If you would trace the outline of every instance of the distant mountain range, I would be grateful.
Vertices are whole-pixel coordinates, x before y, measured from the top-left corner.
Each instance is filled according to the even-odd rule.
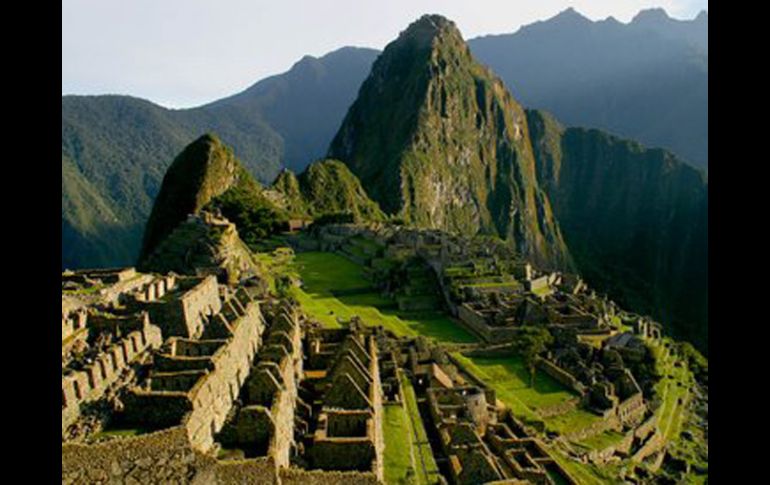
[[[468,41],[473,54],[497,73],[516,97],[526,106],[551,112],[567,125],[598,128],[639,141],[650,147],[663,147],[702,169],[708,167],[708,18],[704,11],[692,21],[671,20],[662,9],[642,11],[628,25],[611,18],[594,23],[570,8],[551,19],[522,27],[517,33],[482,37]]]
[[[107,266],[133,264],[138,256],[144,226],[166,169],[185,145],[205,132],[215,131],[260,182],[269,184],[285,166],[298,173],[314,160],[322,158],[379,52],[372,49],[346,47],[316,59],[307,55],[285,73],[260,81],[241,93],[194,109],[170,110],[144,100],[126,96],[62,96],[62,267]],[[468,42],[474,56],[491,67],[524,107],[551,110],[564,124],[597,127],[656,146],[665,146],[692,163],[707,167],[707,13],[691,21],[671,20],[662,10],[642,11],[629,25],[611,19],[593,23],[570,9],[549,20],[521,28],[517,33],[473,39]]]

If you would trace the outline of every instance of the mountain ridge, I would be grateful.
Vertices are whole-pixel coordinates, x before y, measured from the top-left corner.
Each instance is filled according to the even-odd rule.
[[[606,292],[623,305],[659,319],[676,338],[688,339],[706,354],[708,347],[708,179],[706,173],[681,161],[665,150],[644,147],[636,142],[620,138],[595,129],[564,128],[549,114],[534,110],[528,111],[540,182],[548,194],[577,267],[590,284]]]

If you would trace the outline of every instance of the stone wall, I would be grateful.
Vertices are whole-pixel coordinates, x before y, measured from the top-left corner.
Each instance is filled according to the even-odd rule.
[[[457,317],[473,332],[483,338],[486,342],[495,343],[512,341],[516,338],[518,330],[517,327],[496,327],[488,325],[484,317],[465,303],[456,307],[457,309]]]
[[[62,342],[63,342],[74,333],[86,327],[87,319],[87,312],[83,309],[79,309],[62,315]]]
[[[364,485],[382,485],[374,473],[309,470],[293,468],[278,468],[271,457],[226,461],[217,460],[192,448],[182,427],[177,427],[131,438],[117,439],[95,445],[67,444],[62,445],[62,483],[68,485],[81,485],[100,483],[118,483],[135,485],[154,483],[173,483],[197,485]]]
[[[151,390],[134,388],[126,397],[124,418],[129,422],[157,428],[181,423],[188,432],[191,446],[206,451],[214,444],[213,436],[221,429],[239,391],[249,374],[252,362],[261,342],[264,323],[258,301],[249,301],[240,315],[226,325],[231,335],[223,344],[221,340],[201,341],[197,342],[180,339],[170,340],[169,345],[172,350],[191,351],[194,347],[196,353],[208,353],[213,351],[213,355],[193,357],[166,355],[157,363],[167,372],[152,373],[149,380],[158,379],[163,380]],[[173,383],[173,373],[185,376],[192,373],[199,377],[189,389],[173,385],[171,389],[163,387],[164,383]]]
[[[189,444],[186,431],[181,426],[170,429],[136,437],[117,439],[91,445],[68,443],[62,444],[62,484],[124,483],[129,484],[162,483],[190,483],[197,469],[214,465],[214,460],[194,451]]]
[[[137,274],[132,278],[118,282],[99,291],[99,293],[101,300],[107,303],[118,303],[123,295],[135,291],[151,282],[155,278],[149,274]]]
[[[545,359],[539,359],[537,367],[558,382],[581,395],[585,394],[585,386],[573,376],[553,363]]]
[[[161,330],[153,325],[147,324],[144,328],[132,332],[97,356],[93,363],[89,364],[81,371],[76,371],[62,377],[62,433],[80,416],[80,406],[83,402],[96,400],[101,397],[110,385],[116,381],[123,371],[135,357],[150,348],[158,348],[162,342]]]
[[[491,341],[492,338],[489,325],[488,326],[484,317],[465,303],[457,306],[457,315],[459,319],[475,333],[481,336],[485,341]]]
[[[337,348],[325,378],[322,409],[317,418],[317,426],[314,431],[313,441],[307,452],[311,467],[327,470],[347,470],[370,471],[381,481],[384,473],[384,440],[382,432],[382,388],[380,376],[378,349],[375,337],[352,325],[340,343],[334,343]],[[323,344],[316,339],[311,347],[317,350]],[[340,335],[328,335],[339,339]]]
[[[177,298],[170,298],[166,301],[148,302],[145,307],[149,312],[153,322],[159,322],[165,337],[176,336],[188,338],[197,338],[201,336],[206,316],[220,313],[222,306],[216,276],[210,275],[201,280],[194,286]]]
[[[264,485],[280,484],[278,470],[273,459],[269,457],[232,461],[217,461],[212,466],[201,469],[191,481],[191,485],[206,485],[210,484],[225,485],[239,485],[243,484]]]
[[[650,436],[647,439],[637,451],[632,455],[631,459],[636,462],[640,462],[649,456],[663,448],[665,441],[661,432],[657,428],[654,433]]]
[[[194,409],[186,418],[184,424],[188,430],[192,446],[205,450],[213,445],[213,435],[221,429],[239,389],[244,382],[249,373],[264,326],[258,302],[250,302],[246,308],[246,314],[231,323],[233,336],[226,346],[226,351],[215,355],[214,364],[215,370],[203,378],[193,398]]]
[[[641,392],[638,392],[622,402],[618,405],[617,412],[618,416],[623,423],[627,425],[632,426],[639,424],[643,419],[647,409]]]
[[[647,437],[650,433],[654,432],[658,421],[658,413],[654,413],[635,429],[634,434],[635,438],[639,439],[643,439]]]
[[[184,427],[178,426],[169,429],[135,437],[116,439],[91,445],[68,443],[62,444],[62,483],[67,485],[105,483],[139,484],[160,483],[173,483],[199,485],[238,485],[242,484],[267,485],[281,483],[272,457],[233,461],[220,461],[193,448]]]
[[[280,368],[281,388],[277,395],[271,411],[276,425],[271,438],[269,449],[271,454],[279,467],[287,467],[289,463],[291,448],[294,442],[293,430],[294,418],[297,396],[297,381],[302,372],[302,335],[296,312],[285,305],[275,317],[271,336],[274,340],[279,342],[283,341],[284,348],[288,355],[282,359],[282,364]]]
[[[373,472],[351,472],[333,471],[305,470],[294,468],[280,469],[280,477],[282,485],[337,485],[341,484],[350,485],[381,485],[381,482]]]

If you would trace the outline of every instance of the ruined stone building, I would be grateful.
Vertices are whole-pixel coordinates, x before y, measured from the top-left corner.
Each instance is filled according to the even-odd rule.
[[[381,403],[376,349],[371,339],[347,336],[330,362],[329,377],[323,384],[323,407],[316,409],[299,396],[305,346],[304,319],[296,305],[284,300],[265,299],[251,286],[220,284],[214,275],[194,277],[142,274],[126,269],[99,273],[89,272],[63,274],[63,285],[77,289],[62,292],[62,461],[63,483],[153,483],[172,481],[179,483],[378,483],[382,476]],[[350,449],[358,461],[333,462],[338,447]],[[302,461],[310,465],[305,468],[295,466]]]

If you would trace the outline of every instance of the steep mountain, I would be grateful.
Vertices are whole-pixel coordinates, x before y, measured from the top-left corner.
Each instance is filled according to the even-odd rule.
[[[146,260],[161,242],[181,223],[185,221],[190,214],[196,214],[205,208],[217,208],[229,219],[237,225],[247,240],[250,231],[248,214],[263,206],[267,212],[272,211],[272,205],[262,194],[262,189],[234,155],[232,149],[226,146],[214,135],[206,134],[191,143],[177,156],[166,173],[145,229],[140,260]]]
[[[705,11],[689,22],[670,19],[662,9],[642,11],[628,25],[611,18],[594,22],[584,17],[571,8],[550,19],[522,27],[516,33],[481,37],[468,41],[474,56],[494,70],[523,105],[551,112],[567,125],[598,128],[640,141],[646,145],[663,147],[672,151],[681,158],[700,167],[708,167],[708,19]]]
[[[538,179],[550,198],[567,244],[579,270],[591,285],[603,290],[625,307],[649,314],[663,323],[676,337],[690,340],[705,353],[708,347],[708,183],[706,174],[677,159],[672,153],[659,149],[646,149],[637,143],[615,137],[594,129],[564,128],[549,115],[538,111],[528,111],[527,115],[537,164]]]
[[[555,267],[569,265],[569,256],[547,198],[537,184],[534,159],[524,111],[492,73],[474,60],[455,25],[441,16],[427,14],[412,24],[387,46],[374,65],[330,146],[329,157],[341,160],[359,177],[364,188],[386,213],[396,214],[408,223],[470,234],[493,234],[510,241],[516,248],[542,265]]]
[[[222,241],[221,234],[220,226],[188,221],[189,216],[205,212],[224,218],[236,228],[225,233],[237,232],[237,236],[230,237],[226,246],[235,247],[233,241],[252,246],[277,231],[290,217],[311,218],[332,214],[351,213],[356,221],[384,220],[385,216],[376,203],[369,198],[358,180],[343,163],[335,160],[324,160],[313,163],[298,177],[286,169],[279,175],[271,188],[264,188],[255,180],[234,155],[233,150],[222,142],[216,135],[206,134],[189,144],[175,159],[166,173],[145,229],[139,267],[165,268],[164,258],[173,260],[174,267],[183,268],[184,253],[180,248],[195,249],[195,253],[208,261],[218,259],[204,249],[208,246],[215,247]],[[189,244],[182,241],[189,236]],[[217,253],[227,254],[226,249]]]
[[[287,209],[291,212],[301,214],[307,217],[318,217],[332,214],[351,213],[356,221],[373,221],[384,220],[385,216],[376,202],[370,199],[356,176],[352,174],[346,165],[337,160],[321,160],[311,164],[298,176],[287,170],[282,172],[273,185],[273,189],[283,195]]]
[[[369,69],[376,52],[368,49],[344,48],[320,58],[307,56],[293,66],[289,72],[260,81],[242,93],[204,107],[182,110],[170,110],[147,101],[126,96],[62,96],[62,267],[109,266],[133,264],[139,252],[143,229],[164,174],[170,163],[189,141],[208,131],[216,132],[234,151],[252,175],[264,183],[272,181],[285,163],[300,170],[322,155]]]

